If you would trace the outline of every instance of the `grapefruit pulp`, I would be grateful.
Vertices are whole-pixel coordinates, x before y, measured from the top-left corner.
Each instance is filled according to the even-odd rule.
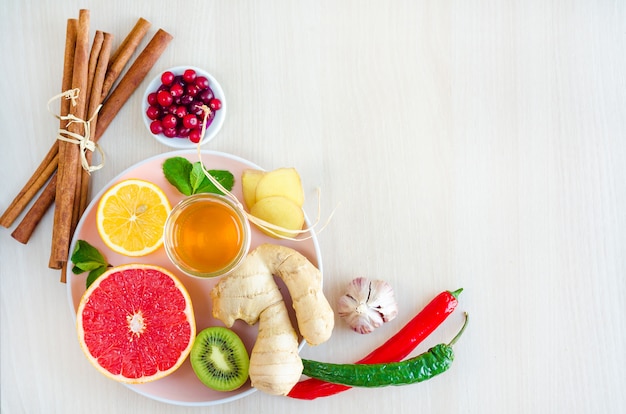
[[[195,338],[196,328],[191,299],[186,289],[178,279],[167,270],[158,266],[139,264],[129,264],[111,268],[92,283],[83,295],[77,308],[77,331],[80,345],[88,359],[101,373],[114,380],[126,383],[144,383],[164,377],[176,370],[189,355]]]

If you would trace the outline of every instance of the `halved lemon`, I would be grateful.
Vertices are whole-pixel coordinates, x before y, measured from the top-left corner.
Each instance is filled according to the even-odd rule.
[[[171,210],[171,205],[165,194],[156,184],[140,179],[127,179],[116,184],[106,191],[99,202],[96,214],[97,229],[100,236],[108,247],[114,251],[127,256],[144,256],[155,251],[162,246],[164,226],[168,215]]]

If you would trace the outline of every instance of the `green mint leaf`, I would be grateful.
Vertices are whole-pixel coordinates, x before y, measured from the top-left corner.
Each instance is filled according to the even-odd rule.
[[[231,191],[234,185],[234,177],[232,173],[226,170],[208,170],[209,174],[223,187],[228,191]],[[203,173],[202,180],[196,189],[194,193],[210,193],[223,194]]]
[[[86,288],[90,288],[88,287],[100,276],[109,268],[106,266],[102,266],[90,271],[86,280]]]
[[[95,262],[81,262],[77,264],[76,263],[72,269],[72,270],[75,274],[79,274],[84,272],[87,271],[91,271],[98,268],[102,267],[103,265],[102,263],[93,261]]]
[[[222,192],[205,176],[202,165],[199,161],[192,164],[190,161],[182,157],[174,157],[166,160],[163,164],[163,171],[166,179],[184,195],[188,196],[199,193],[212,193],[221,194]],[[234,183],[234,177],[231,172],[224,170],[208,170],[209,174],[213,177],[228,191],[232,190]]]
[[[96,248],[84,240],[78,240],[70,259],[74,265],[71,270],[75,274],[80,274],[87,271],[89,272],[86,283],[87,287],[95,280],[106,271],[109,265],[104,257],[97,248]]]
[[[168,182],[178,189],[183,194],[188,196],[194,193],[190,181],[190,177],[193,167],[190,161],[182,157],[173,157],[164,161],[163,166],[163,173]]]
[[[198,189],[202,184],[204,180],[208,180],[204,173],[201,162],[196,162],[192,165],[192,169],[189,176],[189,180],[191,185],[192,190],[192,194],[198,193]]]
[[[70,259],[74,265],[72,271],[76,274],[92,270],[100,266],[106,266],[107,264],[106,260],[102,254],[93,246],[84,240],[78,240],[75,248]]]

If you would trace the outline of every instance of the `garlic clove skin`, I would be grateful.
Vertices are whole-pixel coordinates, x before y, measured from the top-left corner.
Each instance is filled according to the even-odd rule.
[[[376,293],[372,294],[370,299],[368,302],[369,306],[377,310],[381,315],[383,322],[388,322],[394,319],[398,314],[398,308],[393,289],[387,282],[380,280],[375,280],[371,282],[372,287],[371,290]]]
[[[396,317],[398,313],[398,308],[392,287],[386,282],[382,280],[372,280],[362,277],[354,278],[348,285],[345,294],[338,299],[338,315],[345,320],[348,325],[356,332],[363,334],[371,333],[375,329],[379,327],[384,323],[390,321]]]

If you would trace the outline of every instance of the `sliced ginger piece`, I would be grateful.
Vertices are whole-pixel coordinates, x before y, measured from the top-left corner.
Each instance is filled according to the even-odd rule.
[[[280,168],[265,173],[258,182],[256,186],[255,198],[257,202],[262,199],[274,196],[281,196],[290,199],[301,208],[304,204],[304,193],[299,173],[295,168]]]
[[[256,202],[256,191],[257,185],[265,173],[264,171],[255,169],[245,169],[242,173],[241,179],[244,202],[249,211]]]
[[[268,235],[275,237],[271,232],[284,236],[291,237],[297,236],[297,232],[289,232],[288,230],[301,230],[305,221],[305,217],[302,208],[289,198],[278,196],[270,196],[258,200],[251,208],[250,212],[253,216],[286,230],[270,229],[269,230],[259,226],[259,229]]]

